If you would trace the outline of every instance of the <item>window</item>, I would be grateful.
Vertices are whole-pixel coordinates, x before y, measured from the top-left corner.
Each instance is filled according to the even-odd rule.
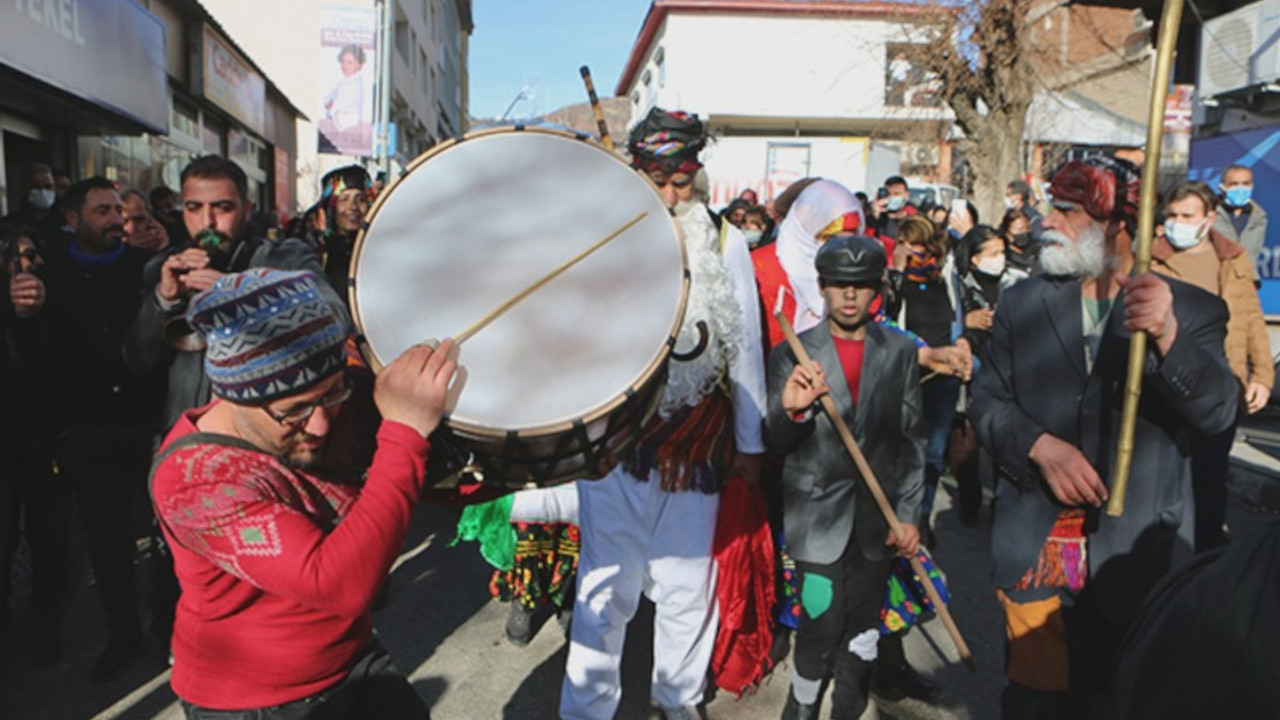
[[[200,136],[199,125],[199,111],[195,106],[174,95],[171,110],[171,132],[196,140]]]
[[[665,48],[660,46],[655,52],[654,59],[657,70],[658,78],[658,88],[665,87]]]
[[[397,12],[397,15],[394,28],[395,44],[397,51],[406,65],[410,64],[412,59],[409,49],[412,43],[411,33],[408,21]]]

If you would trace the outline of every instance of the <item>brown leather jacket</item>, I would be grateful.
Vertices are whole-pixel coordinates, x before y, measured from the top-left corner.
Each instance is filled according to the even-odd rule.
[[[1210,229],[1210,239],[1219,267],[1218,277],[1219,295],[1227,304],[1230,315],[1225,343],[1225,353],[1231,369],[1243,389],[1250,380],[1270,388],[1274,387],[1275,373],[1265,322],[1254,280],[1253,264],[1242,246],[1217,231]],[[1155,272],[1181,280],[1188,280],[1167,263],[1176,252],[1164,237],[1156,237],[1152,249],[1152,268]]]

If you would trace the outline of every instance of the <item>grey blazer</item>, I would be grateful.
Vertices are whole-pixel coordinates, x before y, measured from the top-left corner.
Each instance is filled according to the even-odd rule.
[[[897,551],[885,546],[888,526],[831,421],[818,405],[808,420],[796,423],[781,406],[781,392],[797,361],[785,342],[772,349],[769,364],[766,440],[770,451],[785,456],[782,475],[786,547],[798,561],[831,565],[840,558],[855,531],[863,554],[870,560],[884,560]],[[922,496],[925,443],[916,345],[904,335],[873,324],[868,326],[858,401],[856,409],[827,324],[823,323],[801,334],[800,339],[813,360],[822,366],[835,402],[901,522],[916,524]]]
[[[1091,372],[1086,372],[1080,281],[1040,276],[1022,281],[1005,292],[972,387],[972,417],[979,440],[1000,468],[992,546],[995,585],[1006,590],[1014,586],[1035,563],[1061,508],[1029,456],[1031,446],[1045,432],[1079,447],[1105,482],[1110,485],[1121,415],[1130,335],[1123,327],[1123,299],[1113,308]],[[1220,433],[1235,419],[1237,390],[1224,355],[1226,307],[1220,299],[1187,284],[1170,280],[1179,330],[1168,355],[1160,360],[1149,342],[1135,437],[1135,447],[1124,515],[1116,519],[1091,508],[1086,524],[1090,582],[1101,613],[1117,625],[1126,624],[1147,592],[1168,569],[1191,553],[1193,533],[1189,459],[1191,432]]]

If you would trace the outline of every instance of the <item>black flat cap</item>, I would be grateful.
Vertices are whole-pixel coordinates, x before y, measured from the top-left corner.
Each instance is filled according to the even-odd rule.
[[[864,235],[837,235],[822,245],[815,258],[815,264],[820,278],[825,281],[836,283],[868,283],[879,282],[883,277],[887,264],[887,258],[883,246],[879,240]]]

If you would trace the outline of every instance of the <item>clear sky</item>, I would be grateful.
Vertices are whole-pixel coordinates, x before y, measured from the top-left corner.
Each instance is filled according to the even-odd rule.
[[[537,116],[588,99],[578,69],[588,64],[599,96],[611,96],[650,6],[650,0],[473,0],[474,30],[469,47],[470,113],[475,118],[499,118],[526,87],[530,96],[517,102],[507,119]]]

